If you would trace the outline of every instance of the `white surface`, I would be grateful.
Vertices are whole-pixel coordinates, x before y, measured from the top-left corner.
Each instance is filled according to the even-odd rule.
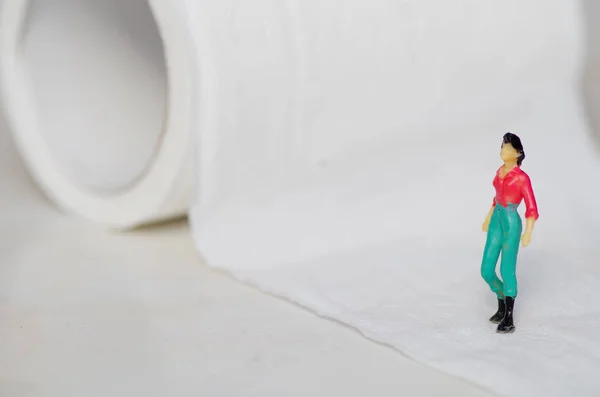
[[[412,396],[486,397],[490,394],[466,383],[412,362],[388,348],[376,345],[348,329],[238,283],[199,263],[185,222],[123,234],[113,234],[58,214],[43,200],[17,159],[4,129],[0,126],[0,396],[8,397],[216,396],[264,397],[297,396],[397,396],[405,393]]]
[[[596,187],[586,183],[598,170],[598,159],[587,138],[587,127],[576,88],[584,55],[580,3],[555,0],[464,1],[459,4],[443,1],[370,2],[350,1],[181,1],[167,7],[152,1],[164,43],[170,87],[181,84],[168,67],[193,67],[188,79],[193,88],[182,100],[193,105],[194,119],[181,118],[194,129],[165,130],[165,140],[174,133],[167,159],[188,151],[190,131],[196,138],[196,193],[191,215],[195,244],[211,265],[228,269],[236,276],[356,327],[370,337],[393,345],[424,363],[464,377],[506,395],[597,395],[600,385],[594,375],[600,365],[600,306],[594,299],[600,275],[594,268],[600,213],[587,198],[597,196]],[[478,275],[484,236],[479,230],[492,198],[491,180],[497,167],[501,135],[508,130],[521,135],[528,156],[523,166],[533,180],[541,215],[531,248],[522,252],[519,272],[521,293],[516,307],[518,333],[507,338],[496,335],[487,320],[494,309],[494,298]],[[124,226],[155,218],[158,203],[171,208],[171,196],[186,197],[185,161],[164,165],[156,161],[158,192],[149,177],[143,190],[134,184],[132,195],[101,196],[85,191],[53,165],[52,152],[43,149],[18,85],[24,79],[13,62],[3,62],[5,79],[14,102],[10,111],[23,152],[42,185],[63,205],[96,220]],[[169,111],[182,108],[169,101]]]

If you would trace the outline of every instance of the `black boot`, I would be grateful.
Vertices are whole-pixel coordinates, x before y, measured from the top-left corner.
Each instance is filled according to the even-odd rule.
[[[499,324],[504,317],[506,308],[505,302],[503,298],[501,300],[499,297],[498,302],[498,309],[496,313],[489,319],[489,321],[495,324]]]
[[[506,297],[505,300],[506,307],[505,314],[503,318],[499,324],[497,328],[497,333],[510,333],[514,332],[515,328],[513,321],[513,317],[514,297]]]

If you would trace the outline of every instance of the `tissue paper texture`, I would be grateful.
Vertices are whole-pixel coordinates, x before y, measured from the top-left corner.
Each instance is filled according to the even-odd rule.
[[[198,150],[202,166],[191,216],[197,247],[210,264],[228,270],[238,278],[348,324],[369,337],[391,345],[419,361],[470,380],[503,395],[596,395],[600,385],[594,374],[600,366],[600,305],[594,297],[600,276],[595,267],[598,212],[591,198],[597,194],[593,181],[599,167],[577,92],[582,59],[582,34],[576,3],[544,2],[544,18],[539,18],[540,2],[412,2],[359,2],[257,2],[220,2],[221,12],[212,12],[210,21],[193,11],[192,26],[204,26],[203,35],[210,34],[212,69],[217,70],[219,115],[214,130],[199,131]],[[501,137],[508,130],[521,136],[527,156],[523,168],[533,180],[541,215],[530,247],[521,250],[518,272],[520,292],[516,306],[517,333],[508,337],[497,335],[487,320],[495,310],[496,299],[479,275],[485,235],[480,229],[494,194],[492,179],[499,164]]]

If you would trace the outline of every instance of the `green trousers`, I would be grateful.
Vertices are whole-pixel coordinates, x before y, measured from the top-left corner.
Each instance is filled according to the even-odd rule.
[[[522,231],[522,222],[517,210],[518,205],[512,204],[508,204],[506,208],[499,204],[496,204],[491,217],[486,240],[481,268],[481,275],[492,291],[496,294],[498,298],[507,297],[517,297],[517,290],[516,267],[520,240]],[[497,262],[501,252],[501,256],[500,273],[502,281],[498,278],[496,271]]]

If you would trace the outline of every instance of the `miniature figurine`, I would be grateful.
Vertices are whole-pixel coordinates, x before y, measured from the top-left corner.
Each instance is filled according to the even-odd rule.
[[[497,171],[493,183],[496,193],[488,214],[482,226],[482,230],[487,233],[480,274],[498,298],[498,310],[489,320],[497,325],[497,333],[510,333],[514,331],[513,314],[514,303],[517,293],[516,266],[520,240],[523,247],[528,246],[531,240],[531,236],[535,223],[539,216],[536,201],[529,176],[520,167],[526,156],[520,139],[516,134],[506,133],[503,137],[500,155],[504,163]],[[525,213],[526,223],[525,230],[521,237],[522,227],[522,222],[517,209],[523,199],[527,208]],[[497,275],[495,266],[502,251],[500,269],[501,281]]]

